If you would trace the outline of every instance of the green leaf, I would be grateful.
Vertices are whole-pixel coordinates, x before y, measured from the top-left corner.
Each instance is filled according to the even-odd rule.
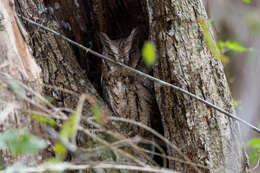
[[[247,4],[251,3],[251,0],[243,0],[243,2],[247,3]]]
[[[260,138],[254,138],[250,140],[250,146],[254,149],[260,150]]]
[[[46,124],[52,127],[57,127],[56,121],[51,118],[47,117],[43,115],[37,114],[32,113],[32,114],[29,115],[33,120],[42,124]]]
[[[9,81],[8,79],[8,84],[9,88],[19,96],[23,98],[26,98],[26,93],[24,89],[23,87],[22,89],[22,87],[17,80],[10,79]]]
[[[57,161],[61,161],[65,159],[66,158],[67,150],[60,142],[56,142],[55,146],[54,144],[55,159]]]
[[[259,152],[256,150],[252,150],[249,154],[249,162],[252,163],[256,163],[258,161],[259,157]]]
[[[201,26],[204,39],[210,50],[213,55],[214,56],[219,59],[222,63],[228,62],[228,58],[222,54],[218,46],[213,38],[211,33],[210,30],[210,26],[207,21],[201,18],[197,18],[199,19],[197,20],[200,25]]]
[[[12,153],[22,155],[20,154],[25,154],[37,152],[38,151],[44,149],[47,145],[43,140],[31,134],[27,130],[15,129],[16,130],[11,130],[4,132],[0,134],[0,149],[4,149],[6,148],[12,152]]]
[[[226,48],[236,52],[245,52],[249,50],[249,49],[243,46],[236,42],[229,41],[225,41],[225,42],[220,41],[219,43],[219,47],[222,49]]]
[[[69,138],[75,137],[80,120],[80,116],[82,111],[85,98],[85,97],[83,94],[80,98],[80,100],[76,110],[70,117],[70,119],[64,123],[60,131],[59,135],[63,140],[68,141],[69,141]],[[67,151],[67,149],[59,142],[57,142],[54,149],[56,154],[56,158],[60,160],[61,160],[65,159]]]
[[[77,129],[76,129],[79,122],[79,120],[81,112],[80,107],[82,106],[78,105],[77,109],[74,114],[71,115],[69,120],[64,123],[61,129],[60,133],[60,137],[66,140],[67,140],[75,135]]]
[[[215,24],[215,23],[214,19],[208,19],[208,21],[211,25]]]
[[[233,99],[232,102],[233,103],[235,107],[239,107],[242,103],[242,101],[240,100]]]
[[[152,66],[155,63],[156,59],[156,50],[155,46],[152,42],[146,41],[148,42],[145,42],[143,47],[142,52],[143,59],[145,63],[148,67]]]
[[[86,96],[84,94],[80,96],[80,98],[76,111],[71,115],[69,120],[64,123],[61,129],[60,133],[60,137],[65,140],[69,140],[69,138],[74,137],[75,137],[77,130],[77,128],[80,122],[80,119],[84,103],[85,99]]]
[[[64,123],[61,129],[60,133],[60,137],[66,140],[67,140],[74,135],[75,130],[76,130],[74,126],[76,120],[76,116],[78,115],[74,114],[73,114],[69,120]]]
[[[96,104],[92,107],[92,111],[96,120],[97,123],[101,124],[101,109],[99,105],[97,104]]]

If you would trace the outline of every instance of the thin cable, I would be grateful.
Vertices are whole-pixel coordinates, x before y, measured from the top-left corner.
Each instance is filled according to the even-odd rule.
[[[185,90],[174,85],[159,79],[147,74],[137,70],[124,64],[120,62],[118,62],[99,53],[88,48],[72,40],[57,32],[31,20],[18,14],[17,15],[26,21],[52,33],[58,36],[74,45],[78,46],[78,47],[83,49],[95,56],[96,56],[105,60],[121,66],[137,74],[147,78],[155,82],[157,82],[165,86],[167,86],[185,94],[203,103],[208,106],[213,108],[229,117],[230,118],[234,119],[244,124],[252,129],[258,133],[260,133],[260,129],[256,127],[244,120],[234,115],[215,105]]]

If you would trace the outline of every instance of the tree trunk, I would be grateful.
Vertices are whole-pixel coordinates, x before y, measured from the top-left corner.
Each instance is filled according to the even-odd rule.
[[[201,29],[197,21],[198,17],[207,20],[206,12],[200,0],[181,0],[175,1],[165,0],[161,1],[127,0],[123,1],[115,0],[106,1],[102,0],[90,1],[83,1],[59,0],[55,1],[45,0],[17,0],[16,6],[21,14],[57,31],[62,32],[76,41],[100,52],[102,48],[98,35],[101,32],[105,32],[112,40],[126,38],[133,29],[137,27],[140,33],[138,37],[140,41],[139,52],[143,42],[148,39],[152,40],[156,45],[157,49],[158,60],[150,73],[159,78],[189,91],[219,106],[232,113],[234,112],[231,96],[224,73],[222,64],[212,55],[203,38]],[[239,131],[237,123],[222,114],[187,96],[156,83],[151,88],[153,96],[157,101],[158,106],[154,105],[154,111],[151,117],[151,127],[155,129],[177,146],[185,156],[195,164],[199,164],[212,169],[199,168],[201,172],[245,172],[246,161],[239,139]],[[42,31],[37,27],[27,24],[26,27],[30,35],[30,44],[33,50],[33,55],[42,70],[42,79],[44,83],[73,91],[77,93],[90,93],[103,108],[107,108],[106,104],[99,95],[103,95],[101,81],[101,60],[75,47],[51,34],[46,31]],[[60,107],[75,108],[78,102],[78,97],[45,86],[43,92],[47,96],[55,97],[55,104]],[[182,172],[196,172],[193,166],[176,161],[169,161],[169,168]],[[181,159],[185,159],[169,146],[166,147],[168,155]],[[91,108],[88,103],[84,109],[86,116],[92,116]],[[140,57],[139,67],[143,64]],[[36,88],[40,88],[41,84],[37,84]],[[148,71],[142,68],[143,71]]]
[[[201,98],[215,104],[229,112],[234,113],[234,109],[230,92],[221,62],[215,57],[214,57],[203,39],[202,31],[197,21],[199,17],[207,21],[207,16],[204,7],[200,0],[191,1],[187,0],[173,2],[169,0],[151,2],[149,7],[151,26],[150,28],[151,40],[155,42],[158,50],[158,61],[154,67],[154,76],[175,85],[201,97]],[[180,148],[183,153],[187,156],[195,163],[199,163],[213,169],[217,169],[217,172],[245,172],[246,163],[239,135],[239,129],[238,124],[228,117],[185,95],[174,90],[156,83],[155,86],[156,98],[161,112],[165,136],[174,144]],[[195,172],[191,167],[177,162],[169,161],[169,167],[182,172]],[[176,157],[179,155],[174,150],[168,147],[168,154]],[[215,170],[210,171],[204,170],[206,172],[215,172]]]
[[[20,128],[24,128],[26,127],[36,135],[43,137],[45,135],[39,125],[32,122],[28,116],[28,111],[34,107],[23,99],[25,97],[32,100],[32,93],[21,85],[25,83],[27,87],[35,91],[40,93],[42,89],[41,87],[42,81],[40,77],[41,70],[36,64],[27,46],[24,42],[15,19],[14,12],[14,4],[10,1],[1,1],[0,6],[0,23],[1,27],[0,34],[0,131],[1,133],[11,129]],[[25,155],[16,157],[6,150],[1,152],[1,160],[7,165],[20,161],[22,163],[28,165],[35,165],[48,156],[48,152],[42,153]],[[19,88],[20,90],[15,91],[13,87]]]

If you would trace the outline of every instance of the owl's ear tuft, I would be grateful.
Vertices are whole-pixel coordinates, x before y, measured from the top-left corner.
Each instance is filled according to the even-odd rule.
[[[110,43],[111,41],[111,40],[106,33],[100,32],[98,35],[102,44],[105,45]]]
[[[134,42],[135,39],[138,33],[138,28],[134,28],[131,32],[129,36],[126,38],[127,44],[129,46],[126,46],[125,51],[125,52],[129,52],[133,46]]]
[[[131,32],[127,39],[127,41],[132,42],[133,42],[133,41],[138,33],[138,28],[134,28]]]

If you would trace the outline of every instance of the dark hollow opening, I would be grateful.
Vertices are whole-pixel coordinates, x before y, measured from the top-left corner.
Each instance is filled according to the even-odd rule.
[[[44,1],[50,15],[55,18],[60,24],[65,35],[77,42],[96,51],[101,53],[102,49],[98,35],[100,32],[104,32],[112,39],[117,39],[126,37],[129,35],[133,28],[138,28],[140,39],[140,50],[144,42],[144,41],[148,39],[149,33],[149,24],[146,1],[142,0],[95,0],[97,1],[89,0],[88,1],[82,0],[57,0],[55,1],[49,0]],[[85,51],[77,47],[73,47],[74,52],[81,67],[85,72],[89,79],[102,97],[101,80],[101,59],[85,52]],[[158,107],[153,111],[157,112],[157,116],[152,120],[152,127],[161,134],[163,135],[163,128],[161,118]],[[154,160],[161,165],[163,161],[160,157],[155,156]],[[162,144],[162,148],[166,151],[166,146]],[[157,149],[155,152],[159,152]]]

